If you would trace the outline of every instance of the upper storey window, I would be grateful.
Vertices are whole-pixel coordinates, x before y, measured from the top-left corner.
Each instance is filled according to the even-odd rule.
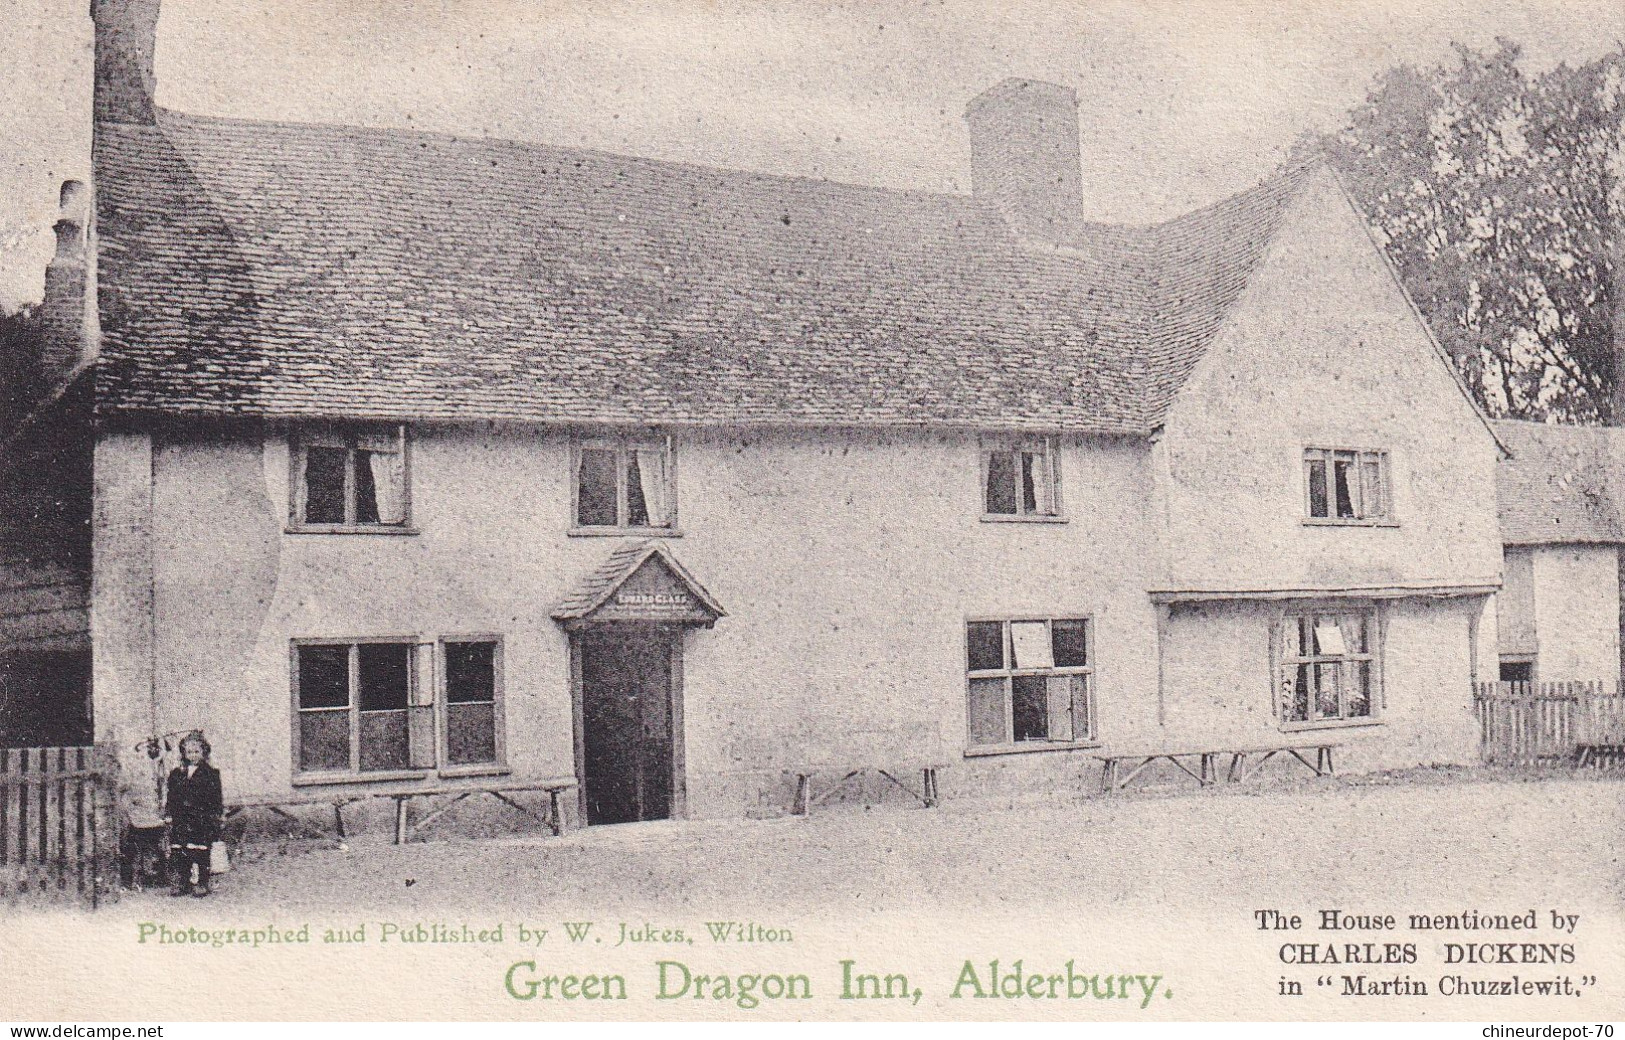
[[[1311,448],[1304,451],[1305,482],[1308,519],[1312,521],[1359,524],[1391,522],[1393,518],[1391,501],[1388,457],[1385,451]]]
[[[675,464],[670,438],[583,439],[576,445],[573,488],[575,529],[581,533],[649,532],[670,533],[676,528]]]
[[[409,524],[408,438],[404,426],[363,429],[313,429],[299,432],[293,444],[293,501],[291,505],[291,524],[297,530],[346,532],[405,531]]]
[[[1061,518],[1060,479],[1058,452],[1052,439],[1043,439],[984,450],[982,460],[985,519],[1053,520]]]

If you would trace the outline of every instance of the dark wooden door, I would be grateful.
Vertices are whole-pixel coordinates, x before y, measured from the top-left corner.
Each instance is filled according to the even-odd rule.
[[[577,635],[580,661],[584,755],[584,792],[589,825],[667,819],[671,814],[673,772],[672,691],[672,638],[670,630],[651,625],[609,624],[585,628]]]

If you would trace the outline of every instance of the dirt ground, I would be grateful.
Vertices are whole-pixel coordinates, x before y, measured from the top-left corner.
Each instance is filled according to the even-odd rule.
[[[1313,780],[1201,791],[1189,786],[1093,797],[957,800],[929,810],[892,803],[874,807],[840,806],[801,819],[665,822],[584,829],[559,837],[533,832],[481,838],[433,837],[396,848],[381,833],[355,837],[347,844],[262,837],[245,844],[234,872],[219,879],[210,909],[218,913],[353,910],[373,911],[635,913],[657,905],[665,912],[739,913],[742,905],[831,914],[870,909],[904,895],[920,912],[1066,911],[1082,901],[1124,907],[1356,903],[1379,891],[1386,903],[1459,908],[1538,898],[1625,909],[1625,776],[1604,774],[1535,778],[1466,771],[1423,770],[1397,775]],[[151,914],[166,894],[126,893],[114,914]]]
[[[929,810],[897,801],[828,807],[807,818],[671,822],[590,828],[556,837],[502,816],[450,816],[404,847],[371,830],[347,845],[257,833],[207,901],[137,891],[98,911],[40,910],[0,916],[0,944],[26,970],[8,979],[0,1007],[27,1008],[26,1018],[175,1019],[177,1007],[202,1020],[675,1018],[950,1019],[1282,1019],[1609,1020],[1625,1008],[1625,776],[1598,774],[1537,778],[1443,769],[1364,777],[1269,779],[1199,791],[1191,784],[1100,796],[1058,790],[1028,799],[958,799]],[[1137,999],[1054,1001],[976,1000],[964,973],[1072,972],[1135,980]],[[515,972],[624,978],[629,1003],[527,999],[504,982]],[[1461,963],[1448,959],[1443,941],[1528,939],[1573,957],[1557,963]],[[1444,991],[1450,979],[1550,978],[1561,974],[1580,989],[1542,998],[1460,997]],[[1471,913],[1536,917],[1539,931],[1412,933],[1405,916]],[[718,983],[805,972],[816,998],[746,1007]],[[902,979],[897,999],[847,1001],[846,970]],[[1426,983],[1427,994],[1349,995],[1339,973]],[[1326,908],[1399,920],[1339,935],[1315,923]],[[1387,951],[1390,938],[1415,947],[1399,961],[1362,953],[1327,969],[1320,949]],[[775,928],[770,941],[715,938],[721,921]],[[1259,907],[1304,915],[1301,931],[1261,930]],[[688,970],[711,981],[688,992]]]

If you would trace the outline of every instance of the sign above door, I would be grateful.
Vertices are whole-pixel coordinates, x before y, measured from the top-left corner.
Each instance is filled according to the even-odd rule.
[[[620,546],[552,612],[552,617],[570,629],[593,623],[625,622],[648,622],[709,627],[727,613],[662,543],[653,540]]]

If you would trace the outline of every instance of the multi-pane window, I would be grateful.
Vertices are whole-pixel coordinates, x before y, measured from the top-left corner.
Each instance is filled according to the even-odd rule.
[[[1379,626],[1374,612],[1367,610],[1346,610],[1287,616],[1282,625],[1280,693],[1282,720],[1289,723],[1312,723],[1372,719],[1380,699]]]
[[[449,765],[467,765],[497,762],[498,758],[497,680],[497,644],[493,641],[448,641],[444,644],[446,760]]]
[[[1056,517],[1061,515],[1059,470],[1054,442],[1045,440],[983,452],[984,514],[991,517]]]
[[[575,526],[581,529],[668,529],[675,526],[675,487],[672,451],[669,439],[643,441],[587,440],[577,445],[574,478]]]
[[[972,748],[1040,742],[1090,741],[1094,737],[1092,640],[1091,621],[1082,618],[969,621],[966,626],[969,739]]]
[[[372,773],[498,762],[500,716],[497,643],[491,640],[463,640],[443,643],[443,698],[437,698],[435,644],[408,641],[300,642],[294,646],[295,756],[299,773]],[[444,751],[438,752],[436,700],[443,704]]]
[[[1390,520],[1392,515],[1387,453],[1380,451],[1311,448],[1304,452],[1307,515],[1311,518],[1352,522]]]
[[[302,431],[294,445],[295,472],[292,517],[295,526],[317,529],[404,527],[408,521],[407,445],[404,427],[394,427],[377,431]]]

